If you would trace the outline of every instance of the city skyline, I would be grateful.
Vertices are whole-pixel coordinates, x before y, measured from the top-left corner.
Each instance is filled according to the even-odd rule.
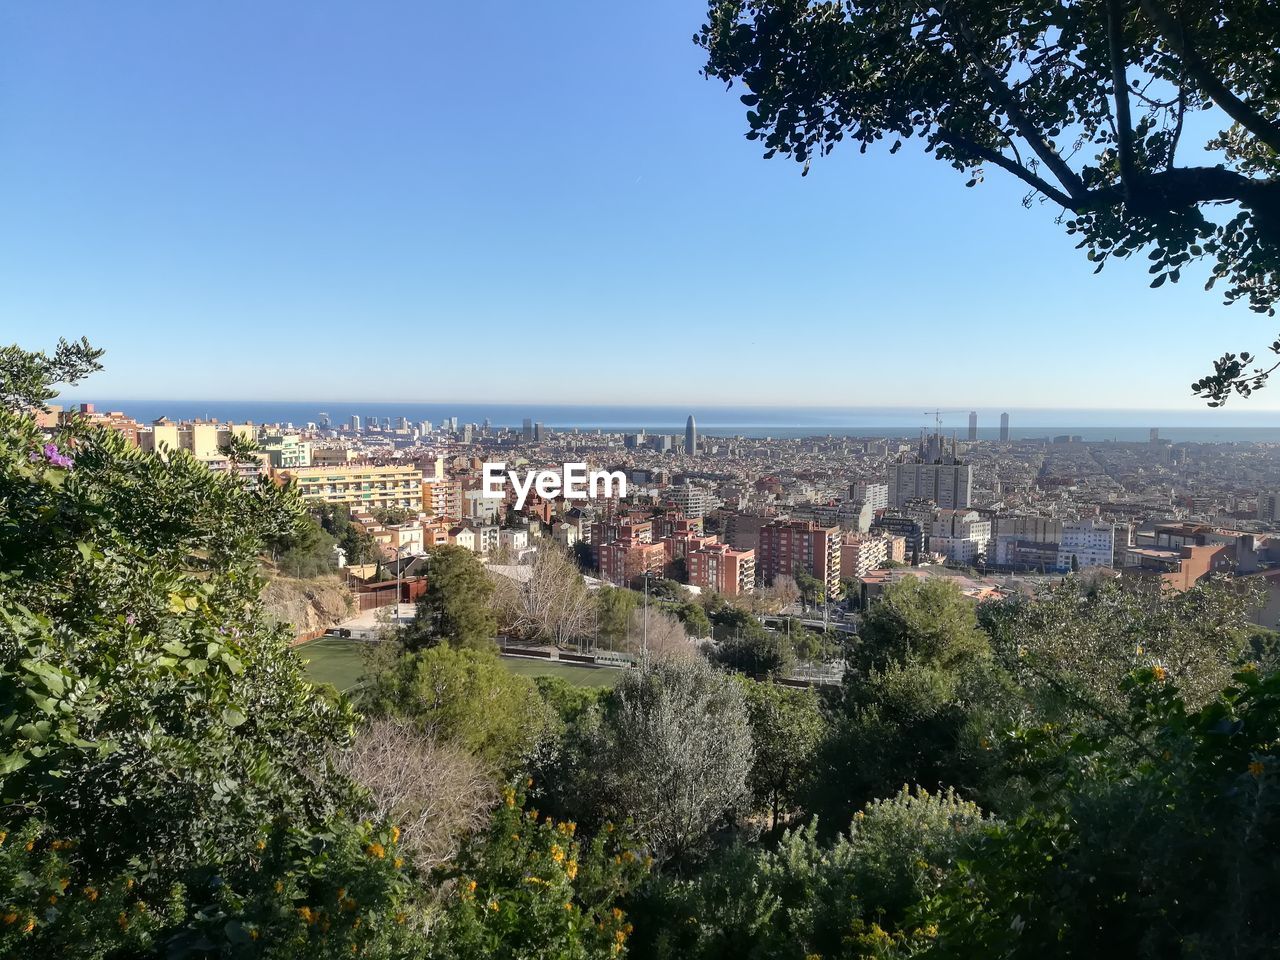
[[[502,343],[537,343],[610,368],[609,399],[626,404],[658,394],[678,403],[915,403],[921,381],[902,377],[893,361],[908,331],[912,344],[999,344],[998,371],[976,378],[962,347],[931,351],[925,365],[932,402],[990,406],[1007,403],[1112,407],[1140,398],[1156,409],[1203,410],[1188,389],[1225,345],[1258,350],[1273,338],[1268,322],[1203,291],[1200,272],[1152,292],[1144,262],[1112,262],[1098,277],[1044,204],[1022,209],[1023,186],[995,172],[973,191],[953,171],[916,151],[836,151],[802,177],[795,163],[761,160],[735,94],[698,76],[703,57],[690,41],[704,14],[695,6],[663,0],[638,22],[625,11],[574,2],[539,11],[512,5],[477,32],[466,9],[391,2],[372,11],[294,4],[115,10],[87,3],[12,8],[6,15],[5,151],[0,161],[7,224],[0,231],[0,338],[47,350],[59,334],[88,337],[109,352],[93,390],[100,396],[269,399],[341,394],[372,402],[424,395],[502,401],[593,402],[601,387],[581,377],[559,377]],[[694,379],[654,361],[655,353],[675,343],[708,370]],[[816,356],[858,371],[854,378],[796,376]],[[1092,356],[1098,343],[1127,361],[1122,378]],[[1231,408],[1277,410],[1280,394],[1266,391]],[[477,383],[473,364],[483,356],[491,375]],[[1067,329],[1076,350],[1054,342]]]

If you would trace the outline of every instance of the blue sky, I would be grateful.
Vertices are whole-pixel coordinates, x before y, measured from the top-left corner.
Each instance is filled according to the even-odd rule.
[[[1144,262],[1111,265],[1098,277],[1046,206],[1024,211],[1019,186],[995,170],[980,188],[909,147],[896,156],[837,150],[802,179],[794,162],[761,160],[734,92],[699,76],[701,3],[656,0],[640,5],[561,0],[552,3],[306,2],[5,4],[0,25],[0,339],[40,348],[81,333],[108,348],[107,367],[84,392],[110,397],[556,402],[1202,408],[1186,388],[1221,350],[1264,347],[1274,326],[1202,289],[1202,276],[1148,291]],[[1251,414],[1280,407],[1280,387],[1249,401]]]

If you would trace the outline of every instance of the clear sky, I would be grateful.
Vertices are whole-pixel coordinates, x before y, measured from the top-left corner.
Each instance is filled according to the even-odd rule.
[[[1149,291],[1144,262],[1111,265],[1098,277],[1046,205],[1024,211],[1021,186],[994,170],[980,188],[909,146],[895,157],[838,149],[803,178],[793,161],[760,159],[736,95],[697,73],[703,59],[691,40],[705,9],[695,0],[440,3],[427,0],[230,0],[178,3],[66,1],[0,7],[0,339],[46,348],[60,335],[86,335],[110,351],[89,391],[102,397],[787,404],[1202,408],[1187,389],[1221,351],[1269,344],[1275,326],[1202,290],[1202,274]],[[1280,409],[1280,387],[1235,409]]]

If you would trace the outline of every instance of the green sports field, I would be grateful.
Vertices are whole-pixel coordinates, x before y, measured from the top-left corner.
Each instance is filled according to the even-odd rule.
[[[302,659],[311,682],[330,684],[341,691],[349,691],[357,684],[363,671],[363,653],[366,643],[362,641],[332,637],[323,637],[297,647],[296,651]],[[557,676],[577,685],[598,687],[613,686],[619,675],[619,670],[532,659],[504,658],[501,663],[514,673],[532,677],[543,676]]]

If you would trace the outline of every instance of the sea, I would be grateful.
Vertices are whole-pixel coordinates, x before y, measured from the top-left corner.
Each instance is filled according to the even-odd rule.
[[[490,422],[492,426],[519,427],[526,418],[558,431],[681,434],[688,416],[693,415],[700,435],[787,438],[838,436],[863,437],[913,437],[940,424],[944,435],[967,436],[969,410],[924,411],[913,407],[808,407],[538,404],[450,402],[296,401],[111,399],[69,394],[54,401],[65,406],[92,401],[99,410],[119,410],[144,423],[162,417],[178,420],[197,418],[302,426],[327,416],[335,427],[358,415],[363,423],[403,416],[414,423],[426,420],[436,425],[454,416],[460,424]],[[1011,439],[1030,439],[1070,435],[1089,441],[1144,442],[1155,428],[1161,440],[1198,443],[1265,442],[1280,443],[1280,412],[1251,409],[1245,400],[1232,410],[1122,410],[978,409],[978,439],[998,439],[1000,413],[1009,412]]]

